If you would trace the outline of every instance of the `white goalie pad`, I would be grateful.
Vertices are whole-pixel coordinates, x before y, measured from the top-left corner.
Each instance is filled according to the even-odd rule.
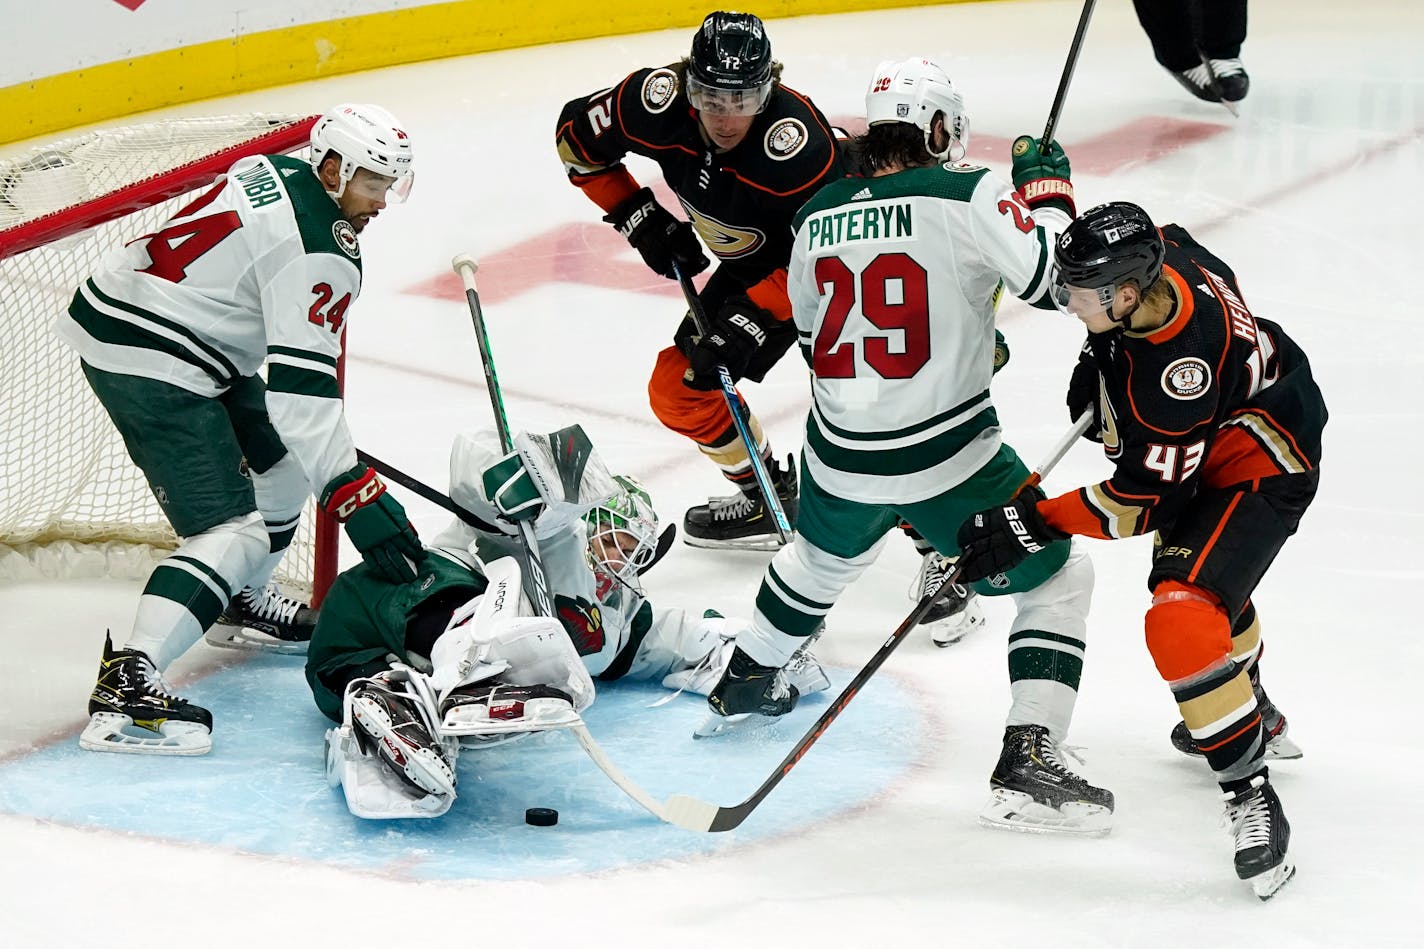
[[[330,787],[341,787],[349,810],[353,815],[366,819],[433,818],[445,814],[454,802],[456,794],[417,794],[373,750],[363,745],[353,718],[353,698],[365,680],[357,680],[349,684],[343,698],[343,722],[326,731],[326,776]],[[426,677],[418,672],[399,665],[387,679],[393,689],[402,689],[405,695],[414,699],[431,734],[437,736],[435,695]],[[459,745],[454,739],[439,738],[452,770],[458,757]]]

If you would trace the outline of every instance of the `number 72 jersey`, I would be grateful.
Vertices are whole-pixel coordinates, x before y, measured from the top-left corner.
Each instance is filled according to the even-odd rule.
[[[805,466],[818,485],[837,496],[866,503],[914,502],[931,498],[962,482],[996,455],[1001,443],[997,416],[988,395],[993,368],[995,308],[1004,289],[1041,308],[1053,308],[1048,294],[1052,244],[1069,219],[1056,209],[1041,209],[1031,214],[1018,193],[982,166],[944,164],[871,178],[847,178],[823,188],[798,214],[787,285],[802,351],[813,372],[813,401],[806,425]]]
[[[68,312],[58,317],[54,331],[88,363],[102,370],[159,380],[213,398],[268,363],[269,410],[278,433],[300,461],[315,489],[355,463],[354,449],[342,418],[336,371],[347,310],[360,292],[362,272],[358,236],[305,161],[281,156],[254,156],[238,160],[223,179],[185,206],[153,233],[136,236],[109,254],[76,293]]]

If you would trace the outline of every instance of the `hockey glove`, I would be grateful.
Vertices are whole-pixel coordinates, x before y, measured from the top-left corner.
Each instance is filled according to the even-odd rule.
[[[673,262],[677,263],[684,275],[691,277],[705,270],[710,265],[691,224],[674,217],[657,202],[650,189],[645,187],[623,201],[603,220],[612,224],[641,255],[651,270],[667,278],[674,279]]]
[[[724,303],[717,317],[708,328],[707,334],[700,339],[688,355],[690,367],[684,374],[684,386],[701,391],[714,391],[720,388],[719,365],[725,366],[734,381],[743,377],[754,356],[767,340],[768,331],[777,319],[769,312],[758,307],[745,296],[733,296]]]
[[[1002,333],[996,329],[995,334],[994,356],[993,363],[993,374],[997,374],[1008,362],[1011,354],[1006,340]]]
[[[1084,411],[1092,411],[1092,419],[1087,430],[1083,434],[1083,438],[1099,443],[1103,441],[1103,422],[1100,392],[1101,379],[1096,364],[1083,358],[1076,364],[1070,379],[1066,397],[1066,402],[1071,420],[1076,422]]]
[[[395,583],[413,581],[418,574],[413,564],[425,560],[426,553],[401,504],[388,494],[384,483],[371,467],[359,465],[335,478],[323,490],[319,503],[327,514],[345,525],[346,533],[367,564],[386,580]]]
[[[958,528],[957,539],[962,551],[957,564],[960,571],[959,582],[969,583],[1005,573],[1018,565],[1031,555],[1040,551],[1052,542],[1070,536],[1047,525],[1037,510],[1037,503],[1044,495],[1035,489],[1005,504],[987,509],[971,516]]]
[[[482,471],[481,478],[485,493],[501,516],[512,522],[536,519],[544,507],[544,500],[534,482],[519,452],[515,450],[503,456],[497,463]]]
[[[1030,209],[1045,205],[1056,207],[1075,218],[1076,212],[1073,187],[1070,180],[1071,170],[1069,160],[1057,142],[1050,142],[1046,150],[1040,153],[1040,139],[1025,135],[1016,139],[1012,147],[1012,176],[1014,184]]]

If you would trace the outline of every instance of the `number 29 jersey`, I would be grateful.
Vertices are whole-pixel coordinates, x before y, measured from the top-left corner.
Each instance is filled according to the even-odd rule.
[[[362,270],[358,237],[305,161],[283,156],[253,156],[239,160],[221,179],[153,233],[139,236],[106,255],[99,269],[79,287],[67,312],[57,318],[54,332],[89,364],[104,371],[156,379],[212,399],[268,363],[268,409],[275,429],[304,469],[315,492],[356,463],[354,447],[342,415],[336,367],[342,350],[346,312],[360,292]]]
[[[864,504],[916,503],[942,493],[968,478],[998,453],[1002,437],[988,390],[993,370],[994,312],[1004,288],[1040,309],[1053,307],[1048,294],[1052,245],[1068,217],[1055,209],[1029,210],[1012,187],[983,167],[949,163],[870,178],[844,179],[822,189],[797,215],[788,287],[801,350],[812,370],[813,401],[807,420],[804,465],[819,486],[835,495]]]

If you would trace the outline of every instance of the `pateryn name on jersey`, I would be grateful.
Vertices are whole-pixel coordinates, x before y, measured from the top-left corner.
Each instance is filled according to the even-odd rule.
[[[807,249],[812,250],[858,240],[912,238],[912,215],[910,202],[892,204],[876,204],[825,212],[811,217],[806,223]]]

